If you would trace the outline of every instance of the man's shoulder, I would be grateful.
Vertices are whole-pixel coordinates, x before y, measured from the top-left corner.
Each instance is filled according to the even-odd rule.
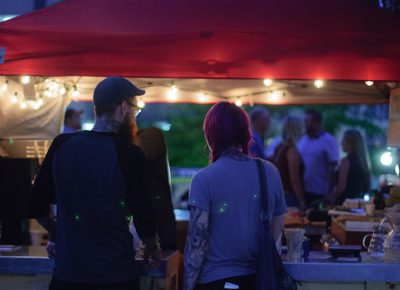
[[[328,132],[324,132],[324,134],[322,134],[321,139],[322,140],[326,142],[336,142],[336,138],[331,134]]]

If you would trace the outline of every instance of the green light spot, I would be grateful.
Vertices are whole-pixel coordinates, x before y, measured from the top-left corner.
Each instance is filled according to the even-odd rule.
[[[11,143],[11,146],[14,142],[13,138],[9,138],[8,141],[10,145]]]
[[[221,214],[225,212],[225,208],[220,208],[219,210],[219,214],[220,212]]]
[[[74,216],[75,221],[80,221],[81,219],[81,215],[78,213],[77,212]]]
[[[120,207],[125,208],[126,204],[124,200],[121,200],[120,203]]]
[[[127,222],[131,222],[132,217],[129,215],[127,216],[126,217]]]

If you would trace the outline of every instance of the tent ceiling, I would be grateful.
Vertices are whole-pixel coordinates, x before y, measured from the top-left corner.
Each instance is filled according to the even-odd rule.
[[[272,78],[277,79],[386,80],[400,80],[400,16],[378,8],[364,0],[309,0],[305,1],[291,0],[234,0],[210,0],[194,1],[172,0],[66,0],[59,4],[0,23],[0,47],[5,47],[5,63],[0,65],[0,75],[32,75],[65,76],[71,75],[92,76],[120,75],[134,77],[195,78],[230,78],[249,79]]]

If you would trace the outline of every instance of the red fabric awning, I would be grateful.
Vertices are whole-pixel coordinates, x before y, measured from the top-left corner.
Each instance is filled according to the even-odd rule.
[[[59,76],[76,75],[95,76],[118,75],[134,77],[213,78],[333,79],[338,80],[400,80],[400,16],[380,9],[365,0],[234,0],[195,0],[67,0],[58,4],[0,24],[0,47],[6,47],[5,63],[0,65],[0,75],[48,75]]]

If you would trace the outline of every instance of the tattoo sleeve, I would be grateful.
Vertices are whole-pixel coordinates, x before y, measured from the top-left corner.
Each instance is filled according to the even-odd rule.
[[[193,290],[197,282],[204,259],[206,253],[208,249],[208,229],[209,217],[208,212],[202,210],[195,207],[190,207],[190,219],[186,244],[185,248],[184,265],[184,290]]]

